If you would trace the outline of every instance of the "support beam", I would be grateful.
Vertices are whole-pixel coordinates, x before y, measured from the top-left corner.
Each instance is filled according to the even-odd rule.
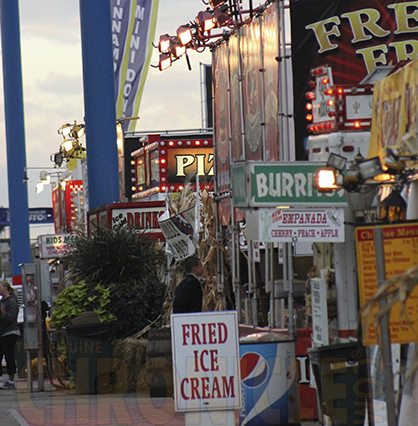
[[[92,209],[119,201],[119,186],[115,99],[111,21],[111,6],[109,1],[97,0],[80,0],[80,13],[82,48],[83,76],[86,134],[89,209]]]
[[[6,137],[8,186],[10,221],[11,253],[13,284],[22,284],[22,277],[20,264],[31,262],[28,199],[27,183],[24,179],[26,166],[25,135],[22,76],[21,63],[20,32],[19,5],[18,0],[1,0],[0,7],[2,53],[3,63],[3,79]]]

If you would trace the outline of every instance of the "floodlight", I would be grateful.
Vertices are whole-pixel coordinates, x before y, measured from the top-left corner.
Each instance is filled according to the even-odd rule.
[[[374,157],[358,163],[358,169],[362,180],[365,180],[373,178],[378,175],[384,173],[384,171],[382,167],[381,162],[379,157]]]
[[[73,140],[66,140],[61,144],[62,150],[63,148],[64,153],[66,153],[70,152],[73,148]]]
[[[70,124],[67,123],[67,124],[62,125],[58,130],[58,134],[61,134],[63,137],[64,138],[70,134],[72,128]]]
[[[43,184],[44,186],[43,182],[38,182],[36,185],[36,193],[39,193],[43,191]]]
[[[50,183],[50,174],[46,171],[44,170],[40,172],[40,178],[39,176],[40,182],[45,183]]]
[[[163,34],[165,35],[160,35],[158,48],[160,53],[167,53],[170,49],[170,36],[167,34]]]
[[[174,58],[179,58],[186,53],[186,46],[182,46],[178,43],[174,41],[171,41],[170,44],[170,52],[176,57]]]
[[[170,67],[172,63],[171,55],[163,53],[159,55],[159,70],[162,71]]]
[[[220,6],[224,4],[225,2],[226,4],[226,0],[209,0],[209,3],[212,8],[215,9],[215,8]]]
[[[214,28],[216,25],[216,21],[214,16],[212,12],[206,11],[200,11],[196,17],[195,20],[201,31],[207,32]]]
[[[193,36],[190,27],[185,25],[181,25],[177,30],[177,35],[179,39],[180,45],[184,46],[188,45],[193,40]]]
[[[347,160],[348,159],[344,157],[336,154],[332,152],[329,156],[327,163],[327,167],[331,167],[337,170],[342,171],[344,168],[346,164]]]
[[[339,188],[336,183],[336,175],[334,169],[320,169],[316,174],[314,178],[315,185],[316,189],[320,192],[332,192]]]

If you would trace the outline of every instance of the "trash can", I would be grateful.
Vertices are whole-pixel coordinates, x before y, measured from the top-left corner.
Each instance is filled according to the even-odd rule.
[[[320,407],[320,413],[330,417],[333,426],[346,426],[363,425],[366,411],[366,398],[369,393],[368,370],[365,353],[365,348],[356,342],[346,343],[309,349],[308,353],[317,387],[317,393]]]
[[[114,338],[118,325],[116,322],[104,322],[95,324],[69,325],[64,327],[64,331],[67,347],[67,355],[69,366],[74,375],[76,394],[86,394],[109,393],[113,386],[113,379],[112,367],[113,363],[111,342]]]
[[[239,411],[240,426],[253,426],[300,425],[300,418],[296,368],[295,341],[287,335],[269,332],[254,333],[239,340],[240,348],[241,384],[242,396],[242,407]]]

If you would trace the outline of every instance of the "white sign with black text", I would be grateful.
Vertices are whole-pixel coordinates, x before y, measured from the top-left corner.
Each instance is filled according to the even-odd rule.
[[[171,319],[172,347],[173,351],[173,369],[176,411],[185,412],[215,410],[232,410],[241,406],[241,387],[237,313],[233,311],[212,312],[185,314],[172,314]]]
[[[258,239],[263,242],[344,242],[345,238],[344,233],[344,210],[340,208],[302,209],[295,209],[260,209],[258,216],[259,221],[258,225],[259,237]]]

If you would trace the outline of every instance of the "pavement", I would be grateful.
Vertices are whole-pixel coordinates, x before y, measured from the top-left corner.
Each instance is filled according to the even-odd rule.
[[[125,394],[77,395],[74,390],[64,390],[53,387],[48,380],[45,380],[44,391],[38,391],[38,383],[34,380],[32,390],[28,389],[27,379],[18,379],[15,390],[0,390],[0,426],[55,426],[59,425],[82,426],[99,426],[127,425],[154,426],[158,425],[173,426],[185,426],[185,414],[175,412],[173,398],[151,398],[147,395],[135,394]],[[320,422],[303,422],[302,426],[319,426]]]

